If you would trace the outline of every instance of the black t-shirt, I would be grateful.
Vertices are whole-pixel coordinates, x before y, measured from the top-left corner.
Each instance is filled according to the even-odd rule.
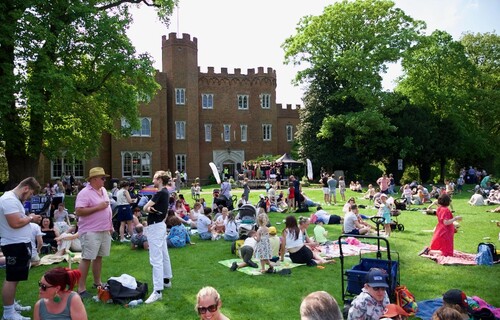
[[[168,189],[164,188],[159,191],[153,196],[152,200],[155,204],[151,206],[159,212],[149,212],[147,220],[148,224],[156,223],[161,221],[165,219],[168,210],[169,204],[169,194]]]

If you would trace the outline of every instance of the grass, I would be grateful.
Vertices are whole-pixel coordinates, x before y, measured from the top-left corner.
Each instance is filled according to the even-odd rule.
[[[231,272],[217,262],[234,257],[230,251],[230,243],[223,241],[200,241],[197,236],[193,236],[194,245],[185,248],[169,250],[174,275],[172,288],[165,291],[162,302],[130,309],[86,300],[85,304],[90,319],[161,319],[167,317],[171,319],[197,319],[194,307],[196,294],[201,287],[209,285],[217,288],[222,297],[224,313],[232,319],[299,319],[299,304],[303,297],[313,291],[322,290],[330,292],[342,306],[341,269],[338,259],[336,264],[326,265],[324,269],[305,267],[294,268],[290,277],[275,275],[249,276],[239,272]],[[500,307],[500,297],[498,293],[499,266],[441,266],[416,254],[431,241],[432,233],[424,231],[432,229],[436,223],[436,217],[412,211],[403,211],[397,220],[405,226],[404,232],[393,232],[390,238],[391,249],[399,253],[401,284],[406,285],[418,301],[437,298],[450,288],[460,288],[470,296],[478,296],[495,306]],[[455,236],[455,249],[475,254],[479,242],[488,236],[494,244],[498,244],[498,234],[500,230],[492,221],[500,219],[499,213],[486,213],[491,207],[470,207],[467,202],[472,193],[465,192],[454,197],[453,204],[456,213],[464,217],[459,231]],[[152,288],[151,268],[147,251],[131,251],[128,245],[113,242],[111,256],[105,258],[103,264],[103,280],[126,273],[132,275]],[[16,297],[24,303],[34,305],[38,297],[37,282],[45,271],[56,265],[32,268],[28,281],[20,282]],[[320,203],[323,197],[320,187],[306,188],[307,196]],[[329,239],[336,239],[340,235],[341,225],[328,225]],[[284,220],[286,214],[270,213],[270,219],[273,225]],[[327,211],[340,215],[343,204],[335,206],[325,206]],[[359,257],[347,257],[345,270],[359,261]],[[256,203],[261,190],[252,190],[250,197],[252,203]],[[212,187],[205,187],[202,197],[210,200]],[[74,205],[74,198],[69,197],[65,202],[71,212]],[[360,212],[372,216],[376,211],[365,209]],[[368,204],[368,200],[357,200],[358,204]],[[93,282],[90,275],[87,280],[89,288]],[[191,191],[185,189],[184,193],[188,199]],[[280,224],[276,227],[280,232],[285,225]],[[361,197],[348,191],[347,196]],[[0,270],[0,275],[4,277],[5,270]],[[234,194],[240,194],[240,190],[236,190]]]

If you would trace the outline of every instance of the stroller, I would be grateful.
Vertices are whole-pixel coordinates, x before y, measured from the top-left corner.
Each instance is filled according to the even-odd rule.
[[[383,218],[374,216],[370,218],[377,226],[377,236],[363,235],[351,235],[343,234],[338,239],[340,255],[341,269],[341,284],[342,296],[345,307],[344,311],[348,310],[353,298],[360,293],[364,285],[366,277],[371,268],[376,268],[383,270],[387,275],[388,285],[387,292],[391,301],[395,301],[395,288],[400,284],[399,265],[399,254],[391,250],[389,241],[385,238],[380,236],[379,231],[380,227],[383,223]],[[362,257],[360,251],[359,263],[355,265],[350,269],[346,271],[346,263],[343,251],[342,244],[343,239],[348,237],[376,241],[377,247],[376,258]],[[387,259],[382,259],[382,251],[380,246],[380,242],[385,242],[386,248],[385,254]],[[391,256],[396,255],[397,259],[395,261]]]
[[[249,231],[253,230],[257,230],[257,225],[256,221],[257,217],[257,210],[252,204],[246,204],[241,206],[238,210],[238,214],[236,218],[240,221],[238,228],[238,234],[240,239],[245,239],[248,235]]]

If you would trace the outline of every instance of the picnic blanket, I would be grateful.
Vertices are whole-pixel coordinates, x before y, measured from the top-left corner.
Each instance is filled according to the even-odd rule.
[[[490,305],[485,301],[479,297],[475,296],[471,297],[467,297],[467,301],[470,307],[472,314],[477,315],[481,315],[481,318],[484,319],[500,318],[500,309]],[[436,298],[436,299],[417,301],[418,306],[418,310],[415,317],[425,320],[431,320],[434,313],[437,309],[443,305],[443,301],[442,298]]]
[[[65,261],[69,261],[69,254],[59,255],[52,254],[48,254],[41,257],[39,265],[49,265],[59,263]],[[75,252],[73,257],[71,259],[71,263],[78,263],[80,262],[82,258],[81,256],[81,252]]]
[[[440,254],[422,254],[421,257],[428,258],[433,260],[439,264],[444,265],[477,265],[475,260],[476,254],[466,253],[460,251],[454,250],[454,256],[443,256]]]
[[[303,266],[306,264],[297,264],[292,262],[289,257],[285,257],[284,261],[282,262],[278,262],[274,265],[274,269],[278,272],[284,269],[289,269],[294,268],[299,266]],[[260,271],[260,265],[259,261],[255,260],[253,261],[258,264],[259,268],[255,268],[249,267],[238,268],[237,271],[242,272],[248,275],[264,275]],[[242,262],[242,259],[236,258],[232,259],[231,259],[219,261],[219,263],[229,268],[232,264],[234,262],[238,263]]]

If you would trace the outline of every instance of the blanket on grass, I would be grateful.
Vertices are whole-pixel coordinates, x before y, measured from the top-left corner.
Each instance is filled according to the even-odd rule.
[[[284,261],[276,263],[273,268],[278,272],[284,269],[289,269],[294,268],[299,266],[303,266],[306,264],[298,264],[294,263],[287,257],[285,257]],[[258,264],[259,268],[255,268],[249,267],[238,268],[237,271],[242,272],[248,275],[264,275],[260,272],[260,264],[258,260],[253,261]],[[235,259],[231,259],[219,261],[219,263],[227,267],[227,268],[231,267],[233,262],[240,263],[244,260],[237,258],[233,258]]]
[[[440,254],[422,254],[421,257],[428,258],[433,260],[439,264],[444,265],[477,265],[475,260],[476,254],[466,253],[460,251],[454,250],[454,256],[443,256]]]
[[[59,255],[52,254],[48,254],[41,257],[39,266],[40,265],[49,265],[59,263],[64,261],[68,261],[69,263],[69,254]],[[71,258],[71,263],[78,263],[80,262],[82,258],[81,256],[81,252],[75,252],[74,255],[75,256]]]
[[[476,296],[468,297],[466,298],[470,308],[470,312],[475,316],[477,316],[483,319],[500,319],[500,308],[497,308],[489,304],[481,298]],[[434,313],[437,309],[443,305],[443,301],[442,298],[437,298],[435,299],[418,301],[418,310],[415,316],[417,318],[425,320],[431,320]]]

